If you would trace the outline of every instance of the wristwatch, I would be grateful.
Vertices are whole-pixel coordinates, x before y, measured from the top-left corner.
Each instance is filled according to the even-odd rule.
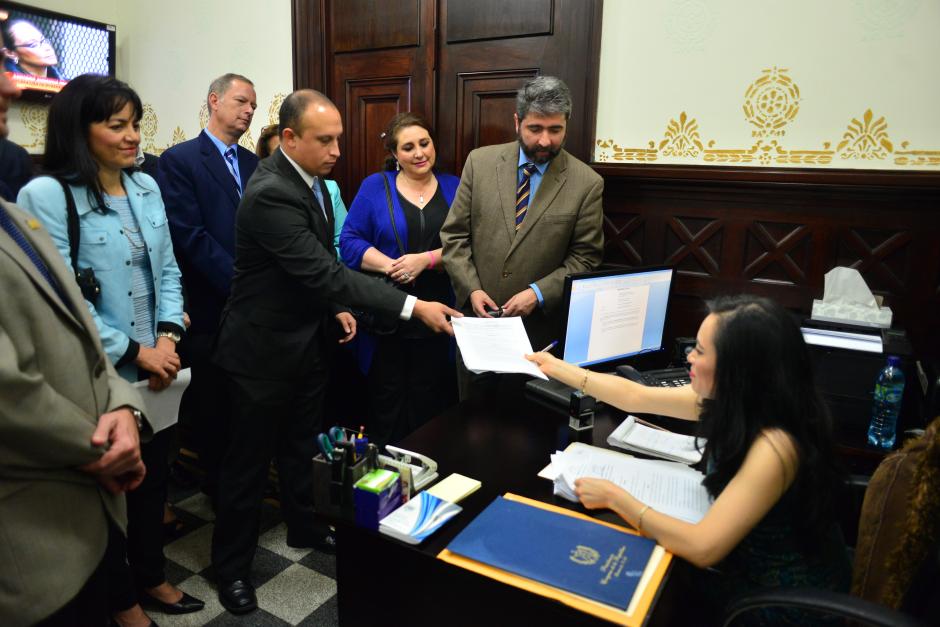
[[[172,331],[164,330],[162,331],[158,331],[156,335],[157,338],[166,337],[170,339],[175,343],[179,343],[181,339],[181,334]]]
[[[143,415],[141,411],[136,409],[131,409],[131,412],[135,419],[138,430],[141,433],[144,429],[144,422]]]

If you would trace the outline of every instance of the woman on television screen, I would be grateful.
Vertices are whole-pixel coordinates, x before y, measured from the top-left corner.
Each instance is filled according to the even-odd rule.
[[[4,70],[16,73],[56,79],[64,79],[56,67],[58,63],[58,57],[51,43],[36,26],[26,20],[18,19],[4,22],[1,29],[4,49]]]

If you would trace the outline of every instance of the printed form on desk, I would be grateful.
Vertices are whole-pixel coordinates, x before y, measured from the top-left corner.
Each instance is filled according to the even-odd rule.
[[[625,454],[580,443],[573,443],[565,450],[551,456],[551,464],[538,475],[553,480],[555,494],[574,502],[578,502],[574,484],[577,479],[587,477],[605,479],[624,489],[636,498],[658,511],[694,524],[700,521],[711,506],[711,499],[702,483],[705,475],[681,463],[658,460],[639,459]]]

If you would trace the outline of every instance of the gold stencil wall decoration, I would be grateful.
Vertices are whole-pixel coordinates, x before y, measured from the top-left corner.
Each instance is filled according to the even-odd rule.
[[[203,101],[200,108],[198,118],[199,120],[200,130],[204,129],[208,126],[209,117],[208,104],[204,101]]]
[[[743,109],[746,119],[757,128],[751,132],[754,138],[781,137],[785,134],[784,126],[794,120],[799,110],[800,90],[788,74],[788,69],[773,68],[763,70],[762,75],[749,86],[745,93]]]
[[[26,104],[21,106],[21,115],[23,123],[29,132],[32,141],[28,143],[17,142],[25,149],[36,149],[40,151],[44,150],[46,130],[48,114],[48,107],[44,105],[34,104]]]
[[[174,129],[171,141],[171,147],[181,143],[187,141],[186,135],[182,127],[178,126]]]
[[[860,159],[864,160],[885,159],[894,149],[887,132],[888,126],[883,116],[875,120],[871,109],[867,109],[861,119],[853,118],[843,136],[843,140],[838,144],[837,149],[842,159]]]
[[[254,152],[255,148],[255,143],[250,128],[239,138],[238,144],[252,152]]]
[[[158,154],[164,150],[159,148],[155,145],[155,138],[158,127],[158,118],[152,106],[148,103],[143,103],[143,110],[140,122],[140,129],[143,137],[142,140],[143,151]]]
[[[268,125],[279,124],[279,112],[281,105],[286,97],[286,94],[280,92],[275,94],[268,110]]]
[[[658,146],[660,152],[666,157],[684,157],[693,158],[698,156],[705,149],[699,136],[697,120],[688,118],[684,110],[680,115],[678,120],[672,119],[667,126],[664,138]]]

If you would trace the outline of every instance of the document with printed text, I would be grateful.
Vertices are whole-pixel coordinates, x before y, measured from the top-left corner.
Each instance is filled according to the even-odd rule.
[[[703,474],[681,463],[657,460],[640,459],[587,445],[572,446],[568,449],[551,456],[551,467],[539,475],[552,478],[555,485],[554,493],[576,503],[575,481],[583,476],[609,480],[658,511],[691,523],[696,523],[702,519],[711,505],[711,498],[702,484]]]
[[[547,380],[547,376],[542,373],[534,363],[525,359],[524,355],[533,352],[531,345],[520,317],[494,318],[476,318],[467,316],[462,318],[454,318],[452,322],[457,343],[465,365],[470,372],[521,373]]]

